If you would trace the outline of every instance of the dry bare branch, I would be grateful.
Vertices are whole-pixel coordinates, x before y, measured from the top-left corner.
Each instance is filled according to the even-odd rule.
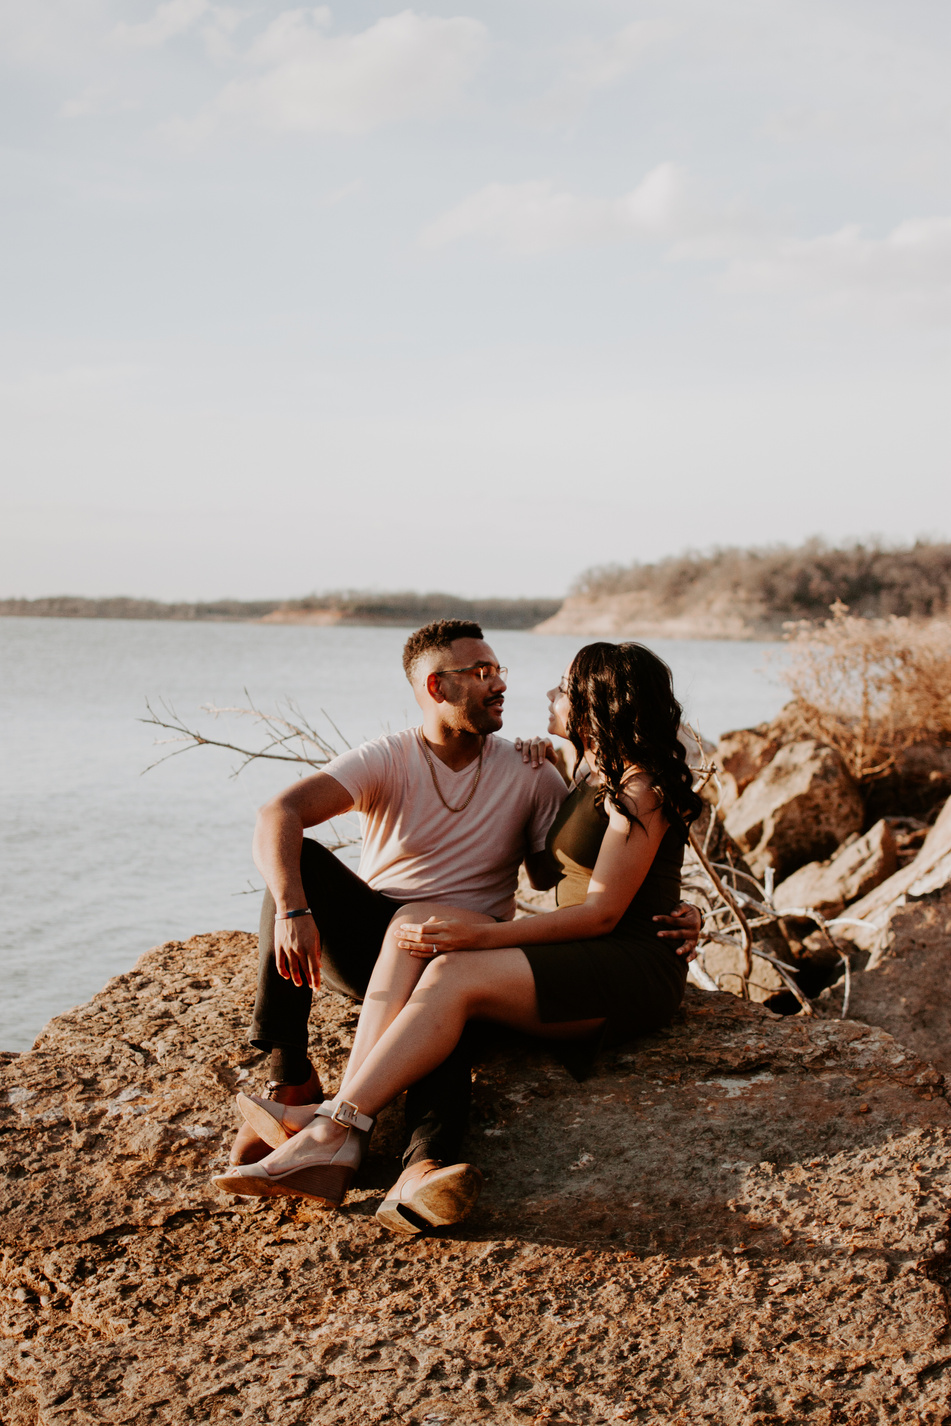
[[[734,893],[727,888],[697,837],[691,830],[689,835],[691,847],[703,867],[715,890],[733,914],[739,927],[741,939],[738,943],[743,955],[743,970],[741,976],[744,998],[749,998],[748,980],[752,970],[752,935],[745,915]]]
[[[238,742],[210,737],[185,723],[173,706],[161,699],[158,712],[146,699],[147,716],[139,721],[173,733],[176,737],[156,740],[156,747],[175,742],[182,745],[152,762],[144,771],[148,771],[172,757],[202,746],[217,747],[236,754],[242,759],[231,775],[236,776],[253,761],[268,759],[296,763],[316,769],[324,765],[338,753],[335,747],[312,726],[293,701],[288,700],[283,711],[271,713],[258,709],[250,698],[248,707],[219,707],[215,705],[203,705],[201,710],[216,719],[225,716],[249,718],[259,725],[265,735],[262,745],[253,748]]]
[[[216,719],[224,717],[251,719],[264,734],[260,745],[252,748],[241,742],[209,737],[186,723],[171,704],[161,699],[158,712],[146,699],[147,716],[138,720],[171,733],[174,737],[154,740],[156,748],[175,743],[180,745],[149,764],[142,772],[151,770],[172,757],[200,747],[215,747],[238,755],[241,760],[230,774],[235,778],[253,761],[274,760],[299,764],[304,768],[319,769],[338,754],[334,745],[310,723],[293,700],[288,700],[273,713],[257,708],[246,689],[249,707],[222,707],[210,704],[202,705],[201,711]],[[333,852],[357,844],[360,838],[338,830],[335,821],[323,825],[331,835],[329,839],[321,839],[321,844]],[[328,715],[324,714],[334,731],[349,748],[347,741]]]

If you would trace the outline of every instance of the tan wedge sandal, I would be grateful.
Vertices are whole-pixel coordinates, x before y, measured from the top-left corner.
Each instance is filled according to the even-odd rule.
[[[297,1108],[302,1106],[292,1106],[258,1096],[238,1093],[236,1097],[237,1106],[246,1123],[255,1134],[273,1149],[279,1147],[297,1134],[310,1120],[297,1126],[287,1122],[286,1112],[288,1108]],[[316,1113],[316,1103],[312,1107],[312,1118]],[[333,1104],[336,1108],[336,1101],[326,1101]]]
[[[213,1176],[212,1181],[220,1190],[241,1196],[303,1196],[329,1208],[339,1208],[361,1162],[367,1137],[375,1122],[371,1117],[361,1114],[357,1107],[348,1101],[331,1102],[318,1105],[314,1117],[328,1117],[348,1130],[343,1144],[334,1150],[328,1144],[324,1153],[316,1145],[312,1162],[270,1172],[263,1162],[233,1167],[224,1173]]]
[[[267,1081],[267,1100],[289,1105],[316,1104],[323,1101],[324,1096],[318,1073],[311,1064],[308,1079],[300,1085],[277,1081]],[[245,1122],[239,1130],[230,1151],[230,1163],[236,1165],[256,1162],[266,1156],[270,1147],[276,1147],[274,1143],[260,1136]]]

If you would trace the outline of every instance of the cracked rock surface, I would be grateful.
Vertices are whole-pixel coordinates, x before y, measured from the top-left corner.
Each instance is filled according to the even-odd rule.
[[[951,1001],[947,992],[951,979],[951,884],[917,898],[908,897],[891,912],[883,941],[863,970],[853,971],[849,1014],[857,1019],[880,1026],[945,1074],[951,1072]],[[844,980],[822,993],[821,1008],[834,1007],[837,1012],[843,1001]]]
[[[0,1172],[3,1176],[0,1420],[6,1426],[85,1426],[86,1422],[315,1423],[604,1423],[945,1423],[951,1416],[951,1348],[947,1301],[951,1119],[940,1075],[881,1029],[857,1023],[777,1017],[762,1007],[692,990],[671,1029],[608,1054],[582,1086],[543,1048],[502,1043],[480,1069],[469,1154],[487,1173],[483,1199],[468,1223],[426,1239],[399,1239],[377,1225],[373,1212],[398,1170],[399,1108],[381,1116],[366,1165],[342,1213],[328,1213],[303,1200],[235,1200],[213,1190],[207,1176],[224,1159],[235,1124],[232,1093],[262,1080],[260,1056],[243,1040],[253,991],[255,939],[244,933],[218,933],[156,948],[84,1006],[52,1021],[29,1054],[9,1056],[0,1076]],[[313,1015],[324,1084],[335,1086],[356,1019],[352,1003],[327,994]]]

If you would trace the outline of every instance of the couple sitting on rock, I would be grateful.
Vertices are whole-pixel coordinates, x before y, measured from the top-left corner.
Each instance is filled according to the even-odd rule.
[[[482,1175],[460,1159],[472,1085],[467,1023],[487,1020],[542,1038],[580,1041],[591,1059],[599,1045],[651,1030],[668,1021],[683,997],[687,964],[699,931],[699,912],[679,903],[680,871],[688,827],[701,809],[678,737],[680,713],[667,666],[642,645],[597,643],[582,648],[549,698],[549,732],[571,740],[580,758],[569,789],[556,769],[548,739],[511,743],[499,737],[506,674],[476,623],[444,619],[416,631],[404,646],[404,667],[423,714],[422,726],[382,737],[344,754],[274,798],[260,812],[253,850],[267,885],[261,924],[259,984],[250,1040],[271,1055],[268,1097],[237,1096],[244,1123],[231,1152],[232,1167],[213,1181],[238,1195],[299,1195],[338,1207],[358,1167],[376,1115],[405,1089],[408,1139],[403,1172],[377,1213],[392,1228],[410,1234],[463,1219],[477,1198]],[[344,1081],[328,1100],[308,1056],[308,1016],[320,982],[363,1002]],[[361,815],[364,840],[358,876],[303,831],[355,808]],[[557,886],[558,910],[513,922],[518,871],[523,860],[534,888]]]

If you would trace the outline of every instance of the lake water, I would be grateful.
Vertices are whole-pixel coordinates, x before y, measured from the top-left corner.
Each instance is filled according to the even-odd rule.
[[[4,992],[0,1008],[0,1050],[27,1049],[50,1016],[89,998],[109,977],[128,969],[142,952],[157,943],[213,929],[256,929],[260,880],[251,860],[250,843],[255,807],[296,775],[288,763],[256,763],[234,778],[235,755],[208,747],[190,751],[142,775],[160,751],[153,746],[158,731],[141,723],[147,698],[172,704],[189,725],[230,741],[254,740],[254,728],[201,714],[201,704],[246,705],[249,697],[266,710],[291,697],[341,751],[344,743],[320,717],[323,708],[351,744],[416,723],[417,711],[400,665],[405,629],[0,618],[0,716],[2,720],[0,939]],[[771,717],[786,699],[776,674],[783,646],[724,642],[658,642],[653,645],[674,669],[675,686],[689,718],[708,737]],[[546,693],[583,640],[507,631],[487,634],[501,661],[510,667],[504,726],[508,736],[545,731]]]

